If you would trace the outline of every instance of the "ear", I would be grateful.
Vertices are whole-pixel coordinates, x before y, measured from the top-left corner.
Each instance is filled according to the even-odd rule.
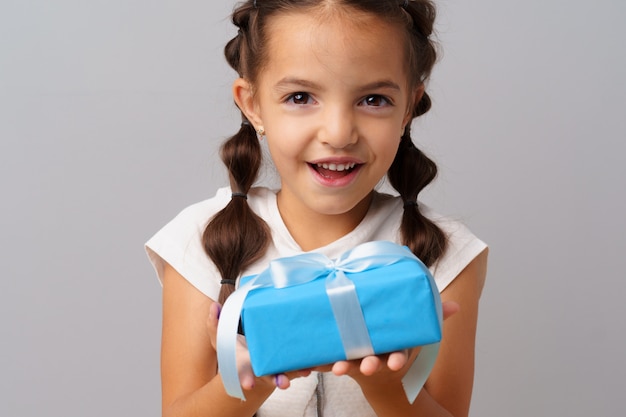
[[[253,87],[249,81],[243,78],[239,78],[234,81],[232,90],[235,103],[250,122],[254,126],[255,130],[263,125],[260,115],[259,107],[255,100]]]
[[[412,121],[415,107],[420,100],[421,100],[425,90],[424,84],[423,83],[414,89],[410,102],[409,100],[407,111],[404,119],[403,120],[403,131],[405,126]]]

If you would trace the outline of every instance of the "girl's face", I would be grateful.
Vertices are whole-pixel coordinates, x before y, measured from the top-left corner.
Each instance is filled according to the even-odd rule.
[[[317,13],[291,13],[274,16],[267,22],[268,56],[256,82],[248,116],[255,126],[263,126],[272,158],[280,176],[282,188],[277,198],[282,213],[335,215],[352,214],[360,220],[367,210],[371,192],[390,167],[396,153],[404,127],[410,120],[410,109],[421,90],[409,91],[403,36],[400,30],[369,15],[346,12],[338,16],[322,17]],[[244,80],[239,80],[240,86],[245,86]],[[234,93],[237,99],[237,82]]]

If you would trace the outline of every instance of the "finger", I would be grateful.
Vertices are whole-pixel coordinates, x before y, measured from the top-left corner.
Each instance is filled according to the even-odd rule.
[[[217,325],[217,324],[221,310],[221,307],[219,303],[215,302],[214,302],[210,305],[209,312],[209,318],[210,324]]]
[[[255,386],[255,378],[252,372],[240,372],[240,381],[241,387],[245,390],[252,390]]]
[[[207,328],[213,349],[217,348],[216,347],[216,340],[218,321],[219,315],[221,310],[221,306],[217,303],[212,303],[209,309],[209,315],[207,321]]]
[[[306,369],[308,370],[304,370],[298,371],[297,372],[295,377],[305,377],[309,376],[312,372],[313,371]]]
[[[362,359],[361,363],[359,368],[361,373],[366,376],[370,376],[382,369],[383,363],[380,357],[376,356],[369,356]]]
[[[457,303],[453,301],[447,301],[442,303],[443,317],[444,321],[445,320],[460,311],[460,305]]]
[[[290,381],[288,377],[284,374],[278,374],[274,376],[274,383],[277,388],[281,389],[285,389],[289,388],[290,384]]]
[[[350,362],[348,361],[339,361],[332,365],[332,372],[337,376],[347,375],[351,368],[352,367]]]
[[[392,371],[397,371],[403,368],[407,363],[409,359],[409,351],[407,350],[398,352],[394,352],[389,355],[387,362],[387,367]]]
[[[257,378],[254,374],[251,366],[247,357],[246,360],[239,364],[239,378],[241,386],[244,390],[253,390],[257,382]]]
[[[236,351],[235,353],[240,383],[243,389],[250,390],[254,388],[257,379],[253,372],[246,341],[244,335],[237,335]]]

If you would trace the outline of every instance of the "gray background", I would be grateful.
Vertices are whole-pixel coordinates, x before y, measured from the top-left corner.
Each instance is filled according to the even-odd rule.
[[[158,362],[160,329],[160,288],[143,252],[142,243],[184,206],[211,195],[225,179],[215,153],[219,142],[239,125],[228,91],[234,75],[222,60],[221,49],[233,32],[226,18],[232,2],[112,0],[0,0],[0,161],[2,278],[0,282],[0,416],[158,416],[160,405]],[[620,0],[452,1],[440,1],[439,39],[445,49],[430,86],[435,108],[414,125],[419,144],[438,161],[442,174],[424,198],[440,211],[462,219],[491,246],[490,271],[482,303],[477,349],[477,370],[472,416],[624,416],[623,397],[625,333],[624,278],[626,241],[624,183],[626,75],[626,3]]]

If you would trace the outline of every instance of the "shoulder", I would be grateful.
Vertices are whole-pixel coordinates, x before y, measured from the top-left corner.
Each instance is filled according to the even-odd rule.
[[[427,207],[423,207],[423,214],[430,219],[443,231],[447,238],[447,246],[443,255],[430,267],[435,279],[440,292],[446,288],[472,261],[487,249],[487,245],[470,230],[465,223],[457,219],[439,214]]]
[[[433,222],[443,231],[447,238],[447,248],[441,258],[430,268],[439,290],[443,291],[478,255],[486,249],[487,245],[470,230],[463,221],[439,213],[420,201],[420,210],[422,214]],[[390,240],[400,243],[399,231],[403,209],[403,204],[400,197],[382,193],[376,193],[372,206],[372,211],[368,216],[369,227],[373,227],[375,230],[373,238],[380,240]]]
[[[230,198],[230,190],[227,188],[220,188],[213,197],[193,204],[185,208],[181,211],[155,234],[145,245],[149,248],[154,248],[162,247],[175,242],[181,242],[190,240],[201,234],[209,220],[220,210],[227,205]]]

